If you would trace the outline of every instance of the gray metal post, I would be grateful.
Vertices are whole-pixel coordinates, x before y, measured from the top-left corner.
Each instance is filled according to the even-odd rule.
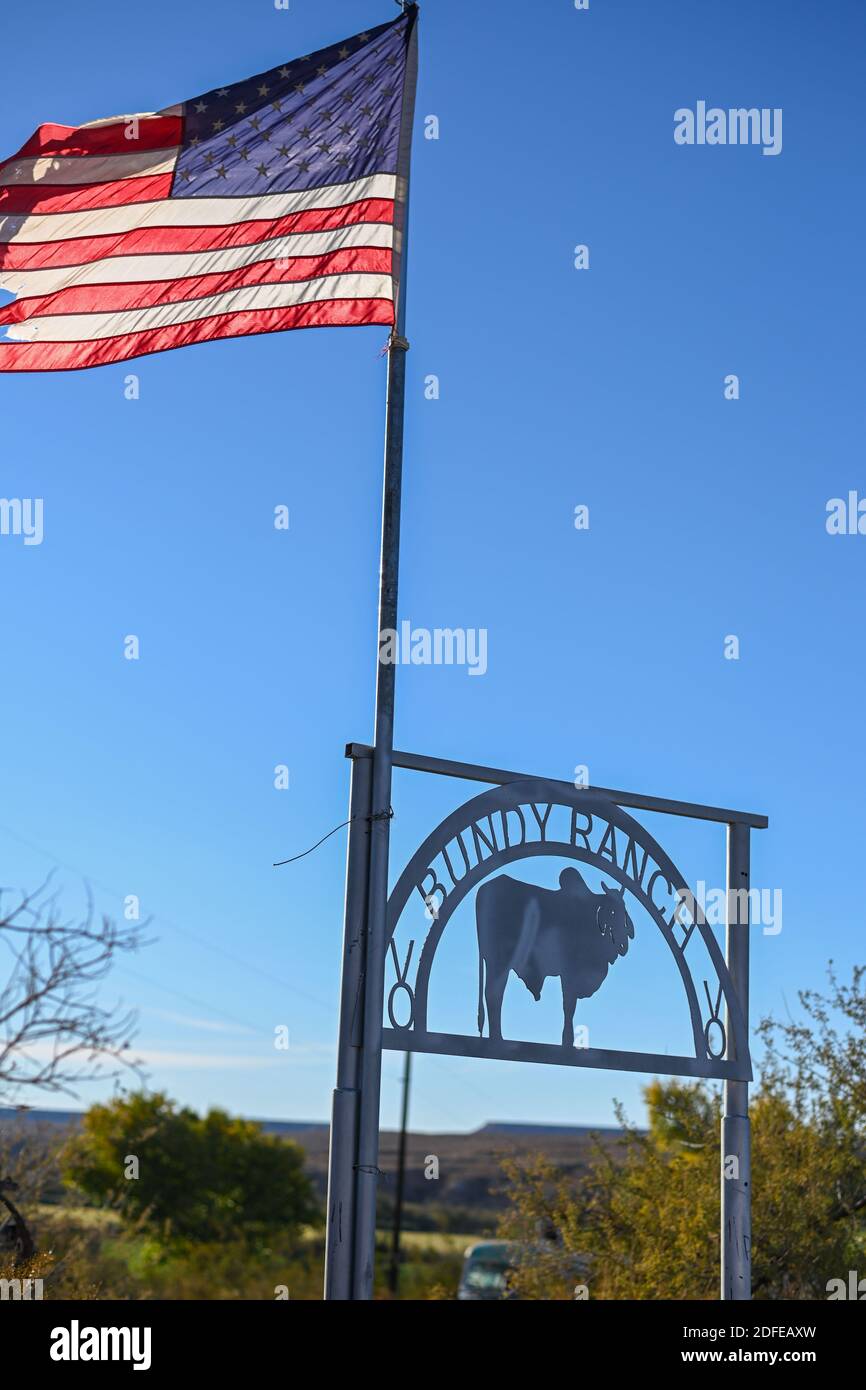
[[[398,1151],[397,1177],[389,1286],[393,1297],[397,1298],[399,1291],[403,1201],[404,1195],[409,1106],[411,1079],[411,1066],[412,1052],[406,1051],[404,1059],[403,1092],[400,1136]]]
[[[721,1140],[721,1300],[749,1300],[751,1296],[751,1158],[748,1083],[743,1081],[725,1081],[724,1086]],[[749,990],[749,941],[750,833],[748,825],[736,822],[728,825],[727,866],[727,915],[726,950],[728,969],[748,1028]]]
[[[372,1298],[378,1163],[382,1035],[387,914],[395,676],[395,663],[378,661],[374,756],[372,772],[372,801],[366,979],[359,1140],[358,1151],[354,1299]],[[398,570],[406,358],[407,344],[398,330],[393,336],[389,353],[388,395],[379,616],[379,633],[397,629]]]
[[[363,1041],[356,1192],[353,1299],[370,1299],[373,1294],[383,1011],[387,916],[391,797],[394,731],[395,663],[377,661],[375,728],[372,776],[372,803]],[[383,632],[397,630],[400,526],[407,352],[409,345],[405,338],[409,179],[417,74],[417,4],[405,5],[410,21],[398,166],[398,194],[395,204],[395,268],[398,278],[394,328],[389,345],[378,630],[380,651]]]
[[[325,1299],[346,1300],[352,1297],[352,1273],[363,1010],[365,934],[369,885],[369,854],[372,763],[368,757],[352,760],[350,807],[351,819],[347,853],[346,885],[336,1088],[332,1097],[328,1187],[325,1274]]]

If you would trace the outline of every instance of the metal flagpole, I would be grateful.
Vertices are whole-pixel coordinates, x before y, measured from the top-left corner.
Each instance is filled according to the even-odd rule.
[[[751,1159],[748,1081],[724,1081],[721,1135],[721,1300],[749,1300],[751,1296]],[[749,943],[750,831],[748,825],[736,821],[728,826],[726,958],[733,986],[748,1030],[749,1002]]]
[[[353,1298],[371,1299],[373,1289],[377,1180],[378,1170],[382,1027],[387,911],[396,664],[378,660],[372,781],[363,1043],[356,1181]],[[398,278],[394,328],[389,342],[378,633],[396,631],[404,426],[406,355],[409,345],[405,337],[409,177],[417,66],[417,4],[405,5],[409,26],[395,214],[395,255]]]

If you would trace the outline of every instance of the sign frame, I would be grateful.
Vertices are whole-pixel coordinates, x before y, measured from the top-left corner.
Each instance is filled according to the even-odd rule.
[[[337,1078],[332,1103],[326,1250],[325,1298],[335,1300],[372,1298],[382,1048],[649,1072],[722,1080],[723,1088],[721,1163],[721,1299],[751,1298],[751,1176],[748,1089],[751,1073],[748,1044],[750,831],[768,827],[766,815],[600,787],[576,788],[573,784],[480,765],[394,751],[393,767],[485,784],[500,790],[475,797],[446,817],[417,850],[389,896],[387,928],[376,936],[370,935],[368,910],[370,842],[374,819],[371,796],[373,748],[353,742],[345,749],[352,766]],[[402,911],[431,852],[480,814],[532,804],[533,799],[571,808],[586,819],[599,815],[650,853],[674,890],[686,884],[653,836],[625,810],[648,811],[719,823],[727,829],[727,917],[724,955],[699,911],[685,936],[699,930],[716,969],[724,1008],[715,1021],[723,1031],[724,1050],[701,1058],[693,996],[679,959],[695,1032],[696,1058],[595,1049],[567,1049],[558,1045],[471,1037],[414,1032],[415,1002],[406,980],[408,969],[392,948],[398,982],[385,999],[386,956]],[[645,885],[625,877],[615,853],[604,860],[567,841],[545,841],[543,824],[540,841],[509,845],[507,829],[490,863],[477,863],[459,899],[503,864],[539,854],[583,860],[633,891]],[[408,990],[413,1005],[409,1024],[399,1025],[393,1006],[394,990]],[[392,1027],[382,1025],[386,1003]],[[649,912],[663,932],[665,924]]]

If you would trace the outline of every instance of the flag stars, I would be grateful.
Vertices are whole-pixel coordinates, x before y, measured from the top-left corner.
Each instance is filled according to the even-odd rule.
[[[308,186],[310,182],[325,182],[329,168],[335,181],[343,182],[367,167],[360,147],[381,153],[395,127],[395,106],[401,91],[404,53],[393,37],[368,32],[314,55],[288,62],[251,81],[216,88],[188,105],[188,134],[183,146],[191,153],[190,170],[177,169],[177,188],[189,195],[219,196],[219,183],[230,183],[223,195],[245,191],[261,197],[268,192],[261,184],[272,183],[274,188]],[[188,187],[195,177],[200,185],[195,193]],[[355,61],[362,71],[352,70]]]

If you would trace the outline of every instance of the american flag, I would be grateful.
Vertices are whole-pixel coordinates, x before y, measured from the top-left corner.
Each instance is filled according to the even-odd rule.
[[[114,117],[78,127],[43,124],[17,154],[0,165],[0,287],[18,296],[0,310],[0,371],[45,371],[91,367],[213,339],[319,326],[395,323],[416,71],[415,5],[394,20],[313,54],[156,113]]]

